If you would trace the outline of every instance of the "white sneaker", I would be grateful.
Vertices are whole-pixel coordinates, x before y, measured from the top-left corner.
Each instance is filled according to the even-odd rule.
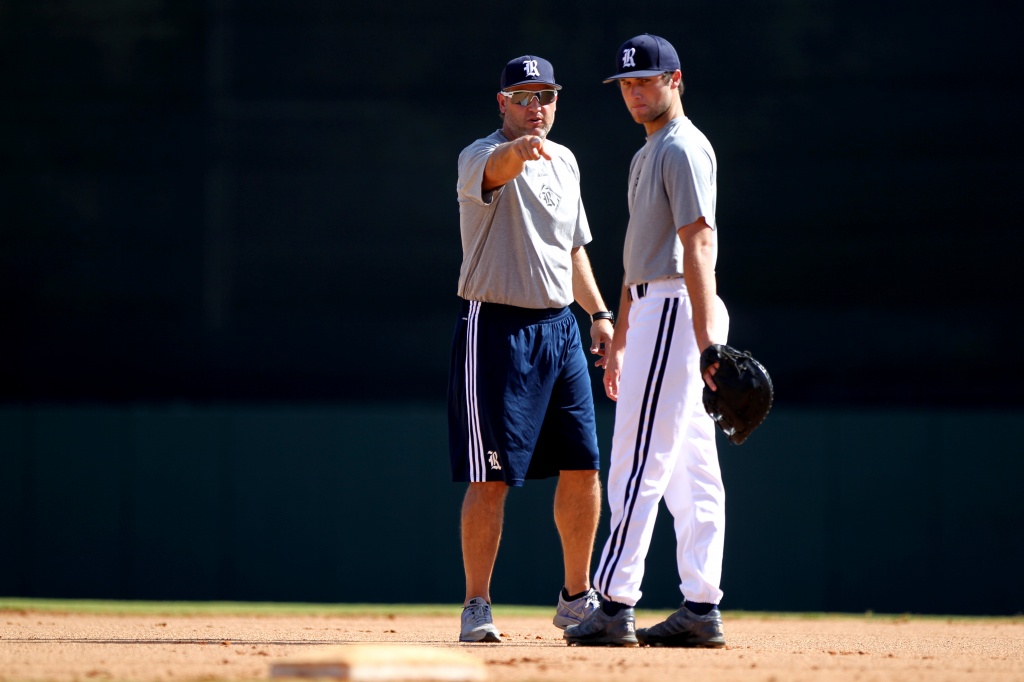
[[[498,629],[493,625],[490,605],[481,597],[473,597],[462,610],[460,642],[501,642]]]
[[[553,619],[553,624],[560,629],[564,629],[569,626],[581,623],[588,614],[600,607],[600,599],[595,590],[591,588],[581,597],[570,602],[565,601],[560,590],[556,614]]]

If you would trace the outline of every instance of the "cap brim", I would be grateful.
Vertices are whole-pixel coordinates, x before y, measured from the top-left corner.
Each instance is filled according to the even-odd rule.
[[[634,71],[617,74],[607,78],[602,82],[606,84],[618,79],[627,78],[637,78],[654,76],[666,72],[657,68],[656,70],[644,70]]]
[[[546,85],[556,90],[562,89],[562,86],[554,83],[549,83],[541,81],[528,79],[521,81],[515,83],[507,84],[500,89],[505,90],[519,85],[528,84],[537,84]]]

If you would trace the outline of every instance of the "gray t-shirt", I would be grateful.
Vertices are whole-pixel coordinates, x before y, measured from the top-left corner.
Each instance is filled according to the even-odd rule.
[[[566,307],[573,301],[571,249],[591,242],[591,233],[581,198],[579,169],[575,157],[567,148],[547,139],[543,148],[553,158],[527,162],[522,173],[506,185],[489,192],[482,191],[485,164],[494,148],[508,141],[499,130],[467,146],[459,155],[457,187],[463,255],[457,294],[464,299],[537,309]]]
[[[677,234],[678,228],[691,224],[703,216],[710,227],[716,229],[715,213],[717,194],[717,161],[710,141],[685,117],[677,117],[648,137],[645,145],[635,154],[630,167],[628,191],[629,220],[624,245],[625,284],[630,285],[683,275],[683,245]]]

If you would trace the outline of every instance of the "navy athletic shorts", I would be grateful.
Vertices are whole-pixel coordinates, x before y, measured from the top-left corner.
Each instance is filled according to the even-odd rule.
[[[522,486],[525,479],[549,478],[564,470],[599,470],[599,460],[592,388],[576,319],[568,308],[537,310],[463,300],[453,339],[448,393],[449,445],[452,480],[456,482],[504,481],[508,486]]]

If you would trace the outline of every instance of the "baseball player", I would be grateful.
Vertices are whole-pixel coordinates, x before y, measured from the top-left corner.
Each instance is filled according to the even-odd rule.
[[[461,309],[454,333],[449,382],[449,426],[450,460],[453,482],[469,482],[462,509],[461,533],[466,585],[460,642],[500,642],[499,631],[492,622],[490,584],[503,523],[503,510],[508,488],[522,485],[526,479],[559,476],[554,503],[555,523],[561,539],[565,573],[553,623],[560,628],[578,622],[600,602],[590,583],[590,565],[600,510],[599,460],[592,391],[578,325],[568,306],[574,300],[592,316],[590,349],[601,368],[613,336],[613,317],[599,294],[584,247],[592,238],[581,196],[578,164],[569,149],[548,139],[561,87],[555,82],[552,64],[538,56],[526,55],[509,61],[501,73],[497,103],[503,122],[501,129],[472,143],[460,153],[458,187],[463,257],[458,287]]]
[[[729,317],[716,293],[716,157],[708,140],[684,114],[681,99],[683,85],[677,52],[667,40],[646,33],[626,41],[617,51],[616,73],[604,81],[617,83],[632,118],[644,126],[648,138],[631,162],[627,191],[630,215],[624,245],[625,274],[616,332],[605,367],[604,384],[607,395],[617,402],[608,484],[611,529],[594,576],[595,586],[603,597],[601,606],[563,634],[568,644],[597,645],[725,646],[719,605],[724,538],[724,489],[717,456],[714,425],[701,403],[704,380],[713,389],[713,364],[704,379],[699,370],[699,353],[713,343],[725,343]],[[677,543],[677,561],[683,605],[665,621],[647,629],[635,630],[634,607],[640,599],[645,560],[662,497],[673,516]]]

